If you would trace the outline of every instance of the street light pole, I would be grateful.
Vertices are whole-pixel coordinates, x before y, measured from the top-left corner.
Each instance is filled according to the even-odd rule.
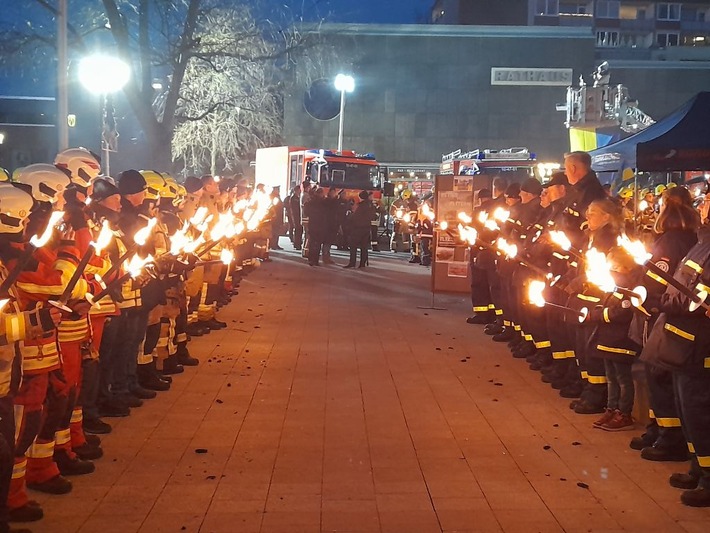
[[[342,153],[344,122],[345,98],[345,93],[353,91],[355,86],[353,77],[348,75],[338,74],[335,79],[335,83],[334,83],[336,90],[340,91],[341,98],[340,103],[339,131],[338,138],[338,153]]]
[[[68,72],[68,62],[67,58],[68,54],[67,34],[68,4],[67,0],[59,0],[58,4],[57,21],[57,111],[58,151],[66,150],[69,146],[68,133]]]

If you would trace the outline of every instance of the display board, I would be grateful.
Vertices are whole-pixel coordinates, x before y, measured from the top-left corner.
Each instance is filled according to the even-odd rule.
[[[434,245],[432,253],[432,285],[434,292],[447,292],[466,293],[470,291],[469,247],[465,244],[452,237],[450,233],[437,229],[435,233]],[[476,192],[484,187],[490,187],[491,180],[489,176],[463,176],[437,175],[435,179],[434,209],[438,222],[447,221],[450,232],[455,235],[459,221],[457,216],[461,212],[471,214],[473,210]]]

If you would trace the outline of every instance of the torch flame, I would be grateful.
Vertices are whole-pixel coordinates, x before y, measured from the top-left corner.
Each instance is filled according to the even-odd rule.
[[[627,235],[618,236],[618,244],[632,256],[635,262],[639,265],[643,265],[651,259],[652,255],[645,248],[644,244],[640,241],[631,241]]]
[[[9,302],[10,300],[7,298],[0,300],[0,311],[2,311]]]
[[[402,209],[398,209],[397,211],[396,209],[396,215],[395,213],[396,218],[401,219],[403,216],[403,211]]]
[[[153,229],[157,223],[157,218],[153,218],[149,219],[147,225],[143,228],[137,231],[134,237],[134,241],[140,246],[144,246]]]
[[[513,259],[517,256],[518,250],[517,245],[508,243],[505,239],[501,238],[497,238],[496,244],[500,252],[506,255],[508,258]]]
[[[141,273],[146,264],[154,261],[153,256],[149,254],[145,259],[141,258],[136,254],[127,262],[126,269],[130,275],[133,279],[137,278]]]
[[[507,210],[501,207],[499,207],[494,210],[493,214],[493,218],[499,222],[503,222],[507,221],[510,215],[510,211]]]
[[[481,211],[478,216],[478,220],[481,224],[485,224],[488,219],[488,213],[484,211]]]
[[[40,248],[47,244],[47,243],[51,237],[54,227],[63,219],[64,215],[64,211],[55,211],[50,215],[50,219],[41,237],[34,235],[30,240],[30,244],[36,248]]]
[[[546,303],[545,298],[544,300],[543,292],[546,286],[545,282],[538,280],[534,280],[530,282],[528,290],[528,298],[530,302],[534,305],[538,307],[544,307]]]
[[[648,202],[645,200],[641,200],[639,203],[639,211],[645,211],[649,206]]]
[[[197,226],[203,223],[208,214],[208,208],[203,206],[198,208],[193,216],[190,220],[190,222],[193,226]]]
[[[406,223],[410,223],[412,218],[410,213],[406,213],[408,214],[404,215],[404,220]]]
[[[185,223],[181,229],[176,231],[174,235],[170,236],[170,244],[171,242],[170,253],[172,255],[179,255],[189,241],[189,239],[187,236],[187,232],[189,228],[189,222],[185,222]]]
[[[110,243],[113,237],[113,232],[109,226],[108,221],[104,220],[102,224],[102,228],[96,240],[90,243],[94,249],[96,255],[99,255],[101,251],[107,247]]]
[[[470,224],[473,220],[471,216],[464,212],[459,212],[457,216],[459,221],[460,221],[465,224]]]
[[[226,265],[230,265],[233,260],[234,256],[233,252],[229,249],[225,248],[222,248],[220,256],[220,260]]]
[[[460,224],[458,226],[459,234],[462,240],[466,241],[469,245],[473,246],[476,242],[478,237],[477,231],[473,228],[469,226],[464,226]]]
[[[197,239],[187,242],[183,248],[184,252],[190,254],[196,251],[198,247],[205,243],[204,235],[202,233]]]
[[[439,226],[442,231],[446,231],[448,228],[448,223],[447,221],[444,221],[440,222]]]
[[[573,245],[567,236],[563,231],[551,230],[549,233],[551,240],[560,247],[563,251],[569,251]]]
[[[616,287],[616,283],[611,274],[610,266],[604,253],[592,248],[585,253],[585,273],[588,281],[593,284],[598,286],[602,290],[609,293],[614,292]]]

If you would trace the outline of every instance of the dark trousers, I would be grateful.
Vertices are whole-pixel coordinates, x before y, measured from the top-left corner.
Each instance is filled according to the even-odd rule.
[[[673,380],[678,402],[678,406],[682,422],[682,429],[688,443],[692,444],[694,449],[693,468],[700,476],[699,486],[710,491],[710,372],[692,369],[686,372],[673,372]]]
[[[471,280],[470,284],[472,311],[478,314],[493,314],[491,308],[492,302],[489,288],[488,273],[485,269],[479,268],[472,263],[470,264]],[[494,318],[491,315],[491,320]]]
[[[650,365],[645,365],[645,372],[649,393],[650,407],[652,411],[652,417],[656,424],[656,437],[655,445],[664,448],[685,448],[686,444],[682,433],[680,416],[678,412],[674,389],[672,372]]]
[[[319,262],[321,248],[323,244],[321,239],[314,236],[310,235],[309,239],[308,252],[308,260],[309,264],[313,265],[317,265]]]
[[[427,266],[431,265],[432,257],[431,247],[433,238],[427,237],[422,236],[420,241],[421,251],[421,261],[422,265]]]
[[[146,331],[147,323],[147,314],[140,308],[129,308],[121,311],[121,315],[112,318],[105,328],[100,349],[101,373],[101,383],[100,398],[107,401],[116,393],[124,393],[137,384],[136,371],[138,350]]]
[[[0,533],[5,533],[9,531],[8,520],[8,511],[7,502],[14,461],[14,445],[15,431],[14,408],[12,396],[7,396],[0,399]]]
[[[350,255],[350,259],[349,264],[355,267],[357,255],[357,250],[360,249],[360,266],[365,266],[368,262],[369,234],[364,234],[362,235],[351,235],[349,239]]]
[[[607,408],[620,410],[622,413],[630,416],[633,408],[635,388],[632,376],[632,367],[631,363],[618,362],[608,359],[604,361],[607,381]]]

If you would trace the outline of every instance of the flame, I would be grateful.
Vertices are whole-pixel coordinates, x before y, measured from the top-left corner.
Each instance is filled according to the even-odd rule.
[[[471,224],[473,220],[471,216],[464,212],[459,212],[457,216],[458,220],[465,224]]]
[[[56,225],[63,219],[64,215],[64,211],[55,211],[50,215],[50,219],[46,227],[41,236],[35,235],[29,240],[30,244],[36,248],[40,248],[47,244],[52,235],[53,230]]]
[[[92,201],[91,197],[87,197],[84,201],[85,206],[89,206],[92,202]]]
[[[508,243],[505,239],[501,238],[497,238],[496,245],[500,252],[507,256],[508,258],[513,259],[517,256],[518,250],[517,245]]]
[[[442,231],[446,231],[448,228],[448,223],[447,221],[444,221],[440,222],[439,226]]]
[[[197,226],[203,223],[208,214],[208,208],[203,206],[198,208],[193,216],[190,220],[190,222],[193,226]]]
[[[400,219],[403,217],[403,213],[404,214],[402,209],[397,209],[395,214],[396,218]]]
[[[126,269],[132,278],[137,278],[141,273],[146,264],[154,261],[153,256],[149,254],[145,259],[141,258],[136,254],[128,261],[126,265]]]
[[[484,211],[481,211],[478,216],[478,220],[481,224],[485,224],[488,219],[488,213]]]
[[[464,226],[459,223],[458,227],[460,238],[465,241],[471,246],[475,245],[476,241],[477,241],[478,235],[477,231],[473,228],[469,226]]]
[[[412,218],[410,213],[408,213],[404,216],[404,220],[406,223],[410,223]]]
[[[276,207],[279,205],[279,198],[273,198],[272,203],[273,206]]]
[[[229,249],[227,248],[222,248],[220,256],[220,260],[226,265],[230,265],[234,258],[234,256],[233,252]]]
[[[585,273],[588,281],[597,286],[605,292],[615,292],[616,284],[611,274],[610,266],[604,253],[592,248],[585,253]]]
[[[7,298],[0,300],[0,311],[2,311],[9,302],[10,300]]]
[[[511,212],[501,207],[499,207],[494,210],[493,215],[493,219],[494,219],[500,222],[504,222],[508,220]]]
[[[239,221],[235,226],[236,234],[238,235],[242,234],[245,230],[245,226],[243,222],[241,221]]]
[[[157,224],[157,218],[154,217],[148,220],[147,225],[143,228],[137,231],[134,237],[134,241],[139,245],[142,246],[146,244],[147,240],[156,224]]]
[[[494,219],[486,219],[484,222],[484,227],[489,230],[491,231],[495,231],[499,229],[498,225]]]
[[[233,223],[234,218],[232,214],[227,213],[220,214],[217,222],[210,232],[210,236],[211,240],[215,241],[219,241],[228,234]]]
[[[189,228],[189,222],[185,222],[185,223],[181,229],[176,231],[175,234],[169,237],[170,241],[170,255],[179,255],[181,252],[190,241],[189,237],[187,235]]]
[[[534,305],[538,307],[544,307],[546,303],[545,298],[544,300],[543,292],[546,286],[545,282],[537,280],[532,280],[529,285],[528,292],[528,300]]]
[[[198,238],[187,242],[183,248],[184,252],[190,254],[195,252],[196,249],[206,242],[202,233]]]
[[[551,230],[549,233],[551,240],[560,247],[563,251],[569,251],[573,245],[567,236],[563,231]]]
[[[644,245],[641,241],[631,241],[628,236],[624,234],[618,238],[617,243],[628,253],[632,256],[635,262],[639,265],[643,265],[651,259],[652,254],[647,251]]]
[[[94,250],[96,255],[99,255],[101,251],[107,247],[110,243],[113,237],[113,232],[109,226],[108,221],[104,220],[102,224],[102,228],[96,240],[90,243]]]
[[[648,202],[645,200],[641,200],[639,203],[639,211],[645,211],[649,206]]]

